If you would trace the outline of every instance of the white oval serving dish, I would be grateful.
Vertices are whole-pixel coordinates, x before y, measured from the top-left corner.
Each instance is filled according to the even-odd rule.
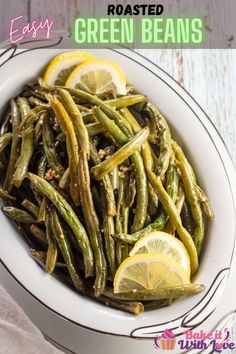
[[[190,95],[162,70],[146,59],[129,50],[93,49],[87,51],[96,57],[110,59],[120,64],[128,79],[138,90],[148,96],[150,100],[158,106],[162,112],[166,115],[174,136],[182,145],[197,172],[199,183],[205,190],[211,202],[214,212],[214,219],[207,227],[205,247],[201,259],[199,272],[195,278],[196,282],[206,284],[206,289],[203,293],[176,301],[170,307],[146,312],[138,316],[130,315],[94,302],[77,294],[54,277],[45,273],[34,261],[29,255],[28,246],[13,225],[4,215],[0,213],[1,232],[0,243],[0,255],[3,265],[25,289],[29,294],[51,312],[70,322],[79,331],[80,327],[106,334],[130,338],[151,339],[157,334],[162,332],[166,327],[174,329],[176,335],[180,335],[188,328],[194,328],[208,319],[223,295],[232,263],[235,243],[235,171],[226,149],[219,135],[207,116]],[[0,109],[1,115],[8,100],[21,92],[24,84],[36,78],[42,71],[45,65],[53,56],[66,50],[61,48],[76,48],[74,43],[68,39],[64,39],[59,43],[55,43],[52,48],[41,48],[49,45],[43,42],[34,44],[34,49],[10,51],[0,56]]]

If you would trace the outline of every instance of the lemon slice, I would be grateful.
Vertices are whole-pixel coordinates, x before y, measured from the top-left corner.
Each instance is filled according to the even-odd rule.
[[[79,64],[92,59],[94,58],[89,54],[85,52],[75,51],[71,51],[73,52],[67,52],[60,54],[52,59],[48,65],[47,66],[45,71],[43,75],[43,79],[50,85],[64,85],[68,77],[75,67]]]
[[[124,74],[120,67],[115,63],[106,60],[100,59],[94,59],[79,65],[74,69],[68,78],[66,82],[66,86],[72,88],[78,87],[89,92],[93,94],[101,94],[105,92],[111,91],[118,95],[126,95],[126,79]]]
[[[132,256],[136,254],[153,253],[157,252],[171,257],[175,260],[184,268],[186,272],[190,275],[191,270],[190,265],[190,261],[188,253],[185,247],[182,242],[171,235],[167,233],[159,231],[155,231],[143,237],[138,241],[136,243],[133,248],[128,255]]]
[[[114,293],[127,292],[133,290],[146,290],[160,289],[164,287],[171,287],[190,283],[190,278],[186,271],[175,260],[168,256],[156,253],[151,253],[149,254],[137,254],[124,260],[119,267],[115,275],[114,282]]]

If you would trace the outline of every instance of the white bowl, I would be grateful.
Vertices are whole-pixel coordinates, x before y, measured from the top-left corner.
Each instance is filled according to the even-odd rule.
[[[1,227],[3,231],[0,238],[0,255],[4,266],[35,300],[41,303],[42,308],[60,316],[53,316],[53,326],[57,327],[62,319],[66,319],[65,329],[69,322],[79,334],[81,327],[102,333],[130,338],[151,339],[167,327],[173,329],[176,335],[180,336],[186,329],[193,328],[204,322],[212,313],[223,295],[232,262],[235,243],[235,188],[234,184],[235,172],[227,151],[215,128],[206,115],[190,95],[162,70],[136,53],[123,49],[119,50],[105,49],[92,49],[87,51],[96,57],[110,59],[120,64],[130,82],[141,92],[148,96],[168,118],[173,136],[181,143],[197,173],[199,183],[207,193],[211,202],[214,212],[214,219],[207,228],[205,247],[201,259],[199,272],[195,278],[195,282],[205,284],[206,289],[203,293],[176,301],[170,307],[146,312],[138,316],[130,315],[94,302],[77,294],[63,284],[53,276],[46,274],[34,261],[29,255],[28,246],[11,222],[0,212],[0,219]],[[42,71],[45,65],[53,56],[65,50],[59,48],[76,48],[71,40],[65,39],[59,44],[55,44],[53,48],[42,48],[46,43],[34,44],[34,50],[25,51],[17,50],[11,58],[11,50],[0,57],[0,98],[0,112],[2,113],[8,100],[21,92],[24,84],[35,79]],[[111,337],[106,336],[106,341],[100,345],[101,353],[104,348],[109,349],[112,344]],[[125,340],[125,348],[137,348],[137,341]],[[64,341],[55,334],[61,344],[76,341],[74,337]],[[41,319],[41,329],[47,332],[48,324]],[[29,315],[37,323],[35,311],[31,308]],[[145,353],[152,352],[151,344]],[[82,348],[80,353],[90,353]]]

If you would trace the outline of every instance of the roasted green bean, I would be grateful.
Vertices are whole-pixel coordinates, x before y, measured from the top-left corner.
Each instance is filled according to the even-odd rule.
[[[37,218],[39,213],[39,208],[34,203],[27,199],[24,199],[21,204],[25,209],[26,209],[33,215]]]
[[[6,133],[0,136],[0,153],[2,153],[5,149],[11,142],[12,140],[12,133]]]
[[[47,240],[46,233],[37,226],[33,224],[31,225],[30,226],[30,230],[32,233],[37,239],[38,240],[45,245],[47,245]]]
[[[103,223],[103,227],[105,246],[106,254],[110,271],[113,277],[114,277],[116,269],[116,265],[115,242],[113,238],[113,237],[115,233],[114,218],[108,212],[108,204],[102,189],[101,190],[101,203],[102,207]]]
[[[90,155],[89,143],[89,139],[88,132],[83,121],[81,114],[77,106],[73,100],[69,92],[65,90],[61,89],[57,90],[59,94],[63,104],[69,116],[70,116],[74,126],[74,129],[76,133],[80,147],[80,149],[86,152],[88,159]]]
[[[101,180],[101,182],[103,186],[103,190],[106,196],[107,210],[108,214],[112,216],[114,216],[116,213],[116,207],[114,194],[110,177],[109,175],[105,175]],[[94,164],[96,165],[101,163],[101,159],[97,152],[96,148],[92,142],[90,142],[90,150],[91,158]]]
[[[64,168],[61,164],[60,159],[58,155],[56,150],[55,145],[54,137],[52,129],[49,123],[49,121],[46,116],[46,118],[43,122],[42,129],[43,147],[45,156],[46,156],[48,164],[52,169],[54,171],[55,171],[57,176],[60,177],[62,176],[64,172]]]
[[[171,298],[170,299],[184,296],[194,294],[201,292],[205,289],[205,286],[201,284],[185,284],[187,285],[182,285],[174,287],[158,289],[148,290],[135,290],[125,293],[123,293],[115,294],[115,298],[118,300],[128,300],[149,301],[167,299]]]
[[[48,247],[47,251],[46,264],[45,268],[48,273],[52,273],[54,270],[56,265],[58,252],[57,246],[54,234],[52,228],[52,224],[48,213],[46,216],[45,224],[46,228],[46,232]]]
[[[11,106],[11,111],[12,133],[12,141],[10,155],[9,163],[8,165],[4,183],[4,189],[6,189],[10,193],[13,185],[13,177],[15,170],[15,165],[18,159],[20,152],[20,143],[21,141],[19,133],[19,127],[21,119],[19,110],[17,105],[15,101],[12,99],[10,104]]]
[[[78,143],[73,124],[65,109],[59,100],[55,97],[48,95],[49,101],[58,119],[63,131],[66,136],[66,140],[67,150],[69,158],[70,182],[70,188],[71,196],[73,201],[76,206],[79,204],[78,178],[78,166],[79,162],[78,147]]]
[[[85,272],[86,277],[93,275],[94,269],[93,255],[88,237],[84,228],[80,222],[72,208],[68,203],[48,182],[42,178],[38,176],[28,172],[27,176],[33,185],[43,194],[48,197],[55,206],[62,217],[67,222],[74,234],[81,249],[83,253],[84,258]],[[33,223],[33,221],[30,222]]]
[[[27,115],[25,115],[21,122],[19,127],[19,131],[23,131],[28,129],[37,119],[40,115],[48,110],[49,105],[47,104],[46,104],[42,106],[37,106],[30,110],[29,111]]]
[[[80,291],[84,291],[84,283],[80,276],[79,275],[76,269],[75,262],[69,240],[64,230],[57,214],[57,212],[55,208],[51,207],[50,212],[50,216],[52,231],[62,255],[67,267],[74,285],[76,289]]]
[[[145,128],[140,132],[127,143],[124,145],[116,152],[98,165],[93,167],[91,170],[91,174],[95,179],[100,180],[105,175],[109,173],[116,167],[126,160],[126,159],[132,155],[140,148],[147,138],[149,133],[149,128]]]
[[[148,103],[145,109],[145,110],[149,115],[155,122],[157,127],[157,136],[158,134],[160,152],[158,158],[157,172],[159,176],[160,174],[161,179],[163,179],[169,165],[169,161],[171,156],[172,151],[171,146],[171,136],[169,127],[164,117],[158,109],[154,105],[149,102]]]
[[[26,211],[15,207],[9,206],[6,206],[2,207],[2,210],[6,216],[18,222],[25,223],[29,223],[31,224],[37,222],[33,215],[30,214]]]
[[[21,186],[22,182],[26,175],[31,158],[33,154],[33,142],[34,134],[33,127],[31,124],[28,128],[23,130],[22,133],[22,137],[21,150],[20,155],[16,163],[16,167],[13,178],[13,184],[18,188]],[[21,119],[24,120],[24,119],[28,114],[30,110],[30,107],[27,100],[26,99],[22,97],[21,99],[20,96],[17,100],[19,107],[21,115]]]
[[[84,216],[85,222],[88,232],[95,259],[95,267],[96,275],[94,287],[95,289],[95,295],[98,296],[102,294],[105,288],[106,283],[106,279],[107,267],[103,249],[101,234],[100,235],[99,220],[95,210],[91,192],[90,187],[90,177],[88,164],[86,151],[82,150],[80,152],[79,175],[79,181],[80,199]]]
[[[145,222],[147,210],[148,201],[147,178],[144,167],[143,161],[139,152],[135,152],[130,158],[134,165],[136,177],[136,184],[137,182],[136,188],[137,192],[136,199],[136,206],[134,219],[132,228],[132,232],[139,231],[143,226]],[[115,140],[117,144],[123,145],[128,142],[128,138],[125,135],[114,122],[107,117],[99,108],[94,108],[94,113],[95,111],[96,116],[100,122],[108,131],[112,135]]]
[[[159,177],[158,177],[151,171],[149,171],[149,177],[154,189],[155,189],[164,208],[170,219],[175,226],[179,236],[186,248],[189,254],[191,265],[191,270],[192,274],[195,274],[198,268],[198,260],[197,251],[194,243],[191,236],[185,228],[183,227],[182,222],[174,203],[172,199],[165,190]]]
[[[109,100],[106,100],[105,103],[114,108],[118,109],[136,104],[141,102],[145,102],[147,99],[145,96],[141,95],[129,95],[127,96],[121,97]]]
[[[11,200],[15,200],[16,198],[8,193],[0,184],[0,197],[6,199]]]

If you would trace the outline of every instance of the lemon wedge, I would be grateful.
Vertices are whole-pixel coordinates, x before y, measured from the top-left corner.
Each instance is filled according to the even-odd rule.
[[[162,254],[154,253],[148,254],[137,254],[124,260],[119,267],[115,275],[114,282],[114,293],[128,292],[134,290],[148,290],[161,289],[165,287],[172,287],[190,283],[190,279],[189,275],[180,264],[170,257]]]
[[[57,56],[53,58],[47,66],[43,75],[43,79],[50,85],[60,85],[60,86],[64,85],[68,77],[75,67],[79,64],[92,59],[94,58],[89,54],[85,52],[75,51],[71,51],[73,52],[68,52],[62,53]]]
[[[105,92],[111,91],[118,95],[126,95],[126,78],[124,74],[119,65],[110,61],[105,60],[101,59],[93,59],[77,66],[71,73],[66,82],[66,86],[71,88],[75,88],[77,87],[87,91],[93,94],[101,94]]]
[[[160,253],[164,255],[172,257],[176,261],[181,265],[190,276],[191,270],[190,265],[190,261],[188,253],[185,247],[181,241],[169,234],[164,232],[159,231],[155,231],[146,235],[136,242],[133,248],[128,255],[132,256],[136,254],[153,253]]]

